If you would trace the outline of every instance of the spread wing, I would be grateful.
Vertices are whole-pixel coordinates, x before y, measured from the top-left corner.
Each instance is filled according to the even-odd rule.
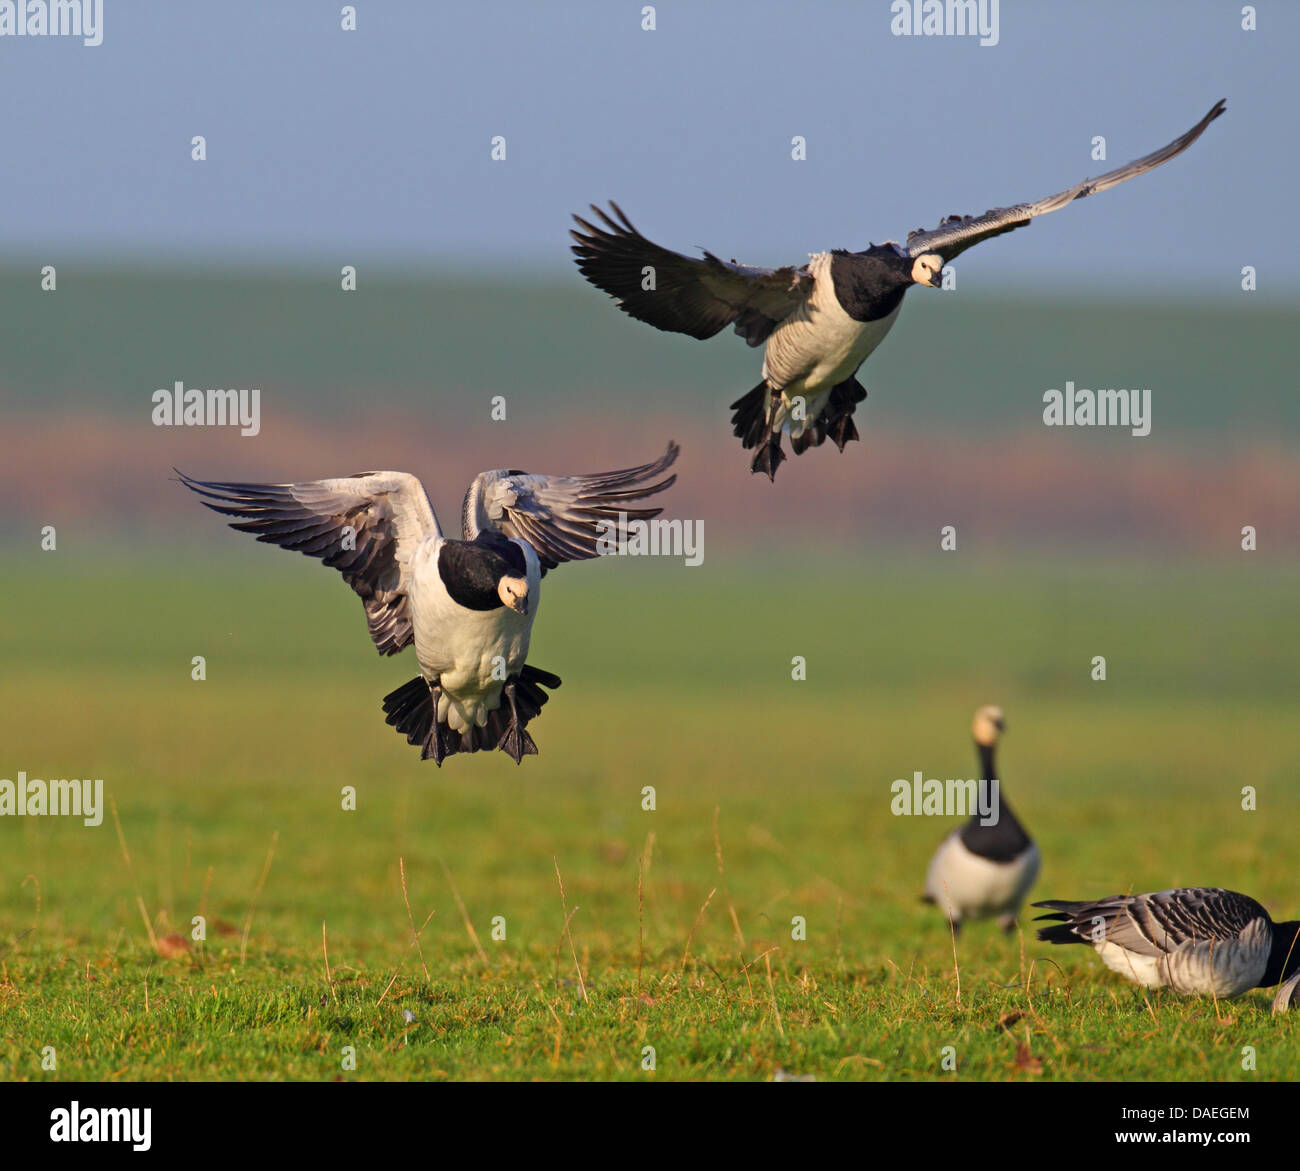
[[[639,234],[615,202],[609,204],[617,220],[592,204],[592,211],[604,226],[597,226],[575,215],[580,231],[571,231],[578,267],[589,282],[617,299],[620,308],[631,316],[666,331],[685,333],[700,340],[710,338],[729,325],[752,346],[758,346],[810,294],[813,281],[806,268],[783,267],[775,270],[726,262],[706,251],[698,260],[655,245]]]
[[[345,580],[364,601],[370,635],[383,656],[395,654],[413,642],[413,630],[407,598],[411,556],[423,538],[440,536],[439,526],[421,482],[410,474],[389,471],[365,473],[343,478],[280,484],[205,482],[177,473],[184,485],[204,498],[205,506],[223,515],[240,518],[229,523],[234,529],[255,534],[258,539],[317,558],[341,572]]]
[[[625,521],[650,519],[662,511],[658,508],[635,508],[628,505],[665,490],[675,482],[675,474],[656,481],[676,460],[680,447],[671,441],[661,459],[638,467],[599,474],[551,476],[508,470],[487,471],[476,477],[465,498],[462,515],[464,540],[472,540],[488,529],[528,543],[535,551],[545,571],[561,562],[594,558],[602,553],[602,540],[613,541],[625,534]]]
[[[1220,100],[1197,125],[1162,148],[1096,178],[1086,180],[1070,188],[1036,202],[992,209],[979,216],[951,216],[944,219],[937,228],[929,231],[919,230],[909,233],[906,246],[907,253],[912,259],[928,252],[939,253],[947,262],[975,244],[1026,225],[1035,217],[1054,211],[1073,201],[1110,188],[1159,166],[1180,154],[1199,138],[1208,125],[1225,111],[1226,101]]]
[[[1267,911],[1253,899],[1239,893],[1215,888],[1186,888],[1132,896],[1117,896],[1091,903],[1048,901],[1034,905],[1054,909],[1060,913],[1039,918],[1066,921],[1074,935],[1090,943],[1097,918],[1104,921],[1105,939],[1135,954],[1157,957],[1187,945],[1213,940],[1220,942],[1235,938],[1256,922],[1269,923]]]

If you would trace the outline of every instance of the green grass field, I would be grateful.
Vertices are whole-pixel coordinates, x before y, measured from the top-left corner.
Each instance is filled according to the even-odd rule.
[[[381,661],[367,640],[360,605],[329,571],[250,544],[221,565],[68,553],[11,555],[3,572],[1,776],[100,776],[120,818],[129,864],[110,811],[97,829],[70,819],[0,818],[0,1079],[767,1079],[776,1072],[839,1079],[1293,1079],[1300,1070],[1300,1023],[1271,1015],[1263,991],[1226,1004],[1146,995],[1107,972],[1087,948],[1050,948],[975,923],[953,947],[945,923],[917,900],[928,857],[951,820],[890,816],[890,782],[901,776],[975,776],[968,721],[979,702],[1001,702],[1010,722],[1000,759],[1007,793],[1040,843],[1046,861],[1033,897],[1085,897],[1190,884],[1224,884],[1256,896],[1281,918],[1300,914],[1293,855],[1300,800],[1295,783],[1294,605],[1300,573],[1244,557],[1216,568],[953,565],[949,560],[740,562],[719,557],[697,569],[629,561],[563,568],[548,579],[531,659],[566,681],[532,729],[542,753],[517,768],[502,755],[452,759],[440,772],[382,723],[380,697],[416,673],[412,653]],[[165,942],[203,914],[208,939],[185,948]],[[1107,657],[1108,681],[1090,681],[1089,661]],[[1258,812],[1241,811],[1243,785],[1258,790]],[[807,657],[807,681],[791,680],[792,656]],[[206,656],[207,680],[190,680],[192,656]],[[355,786],[356,811],[342,810],[342,787]],[[642,810],[642,787],[654,785],[657,809]],[[806,940],[792,939],[793,917],[806,918]]]

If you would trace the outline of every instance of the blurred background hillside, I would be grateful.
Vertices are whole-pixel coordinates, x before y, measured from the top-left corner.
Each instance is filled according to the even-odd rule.
[[[436,508],[452,519],[468,479],[486,467],[512,466],[551,471],[591,470],[649,460],[670,436],[684,443],[679,485],[668,502],[674,515],[705,518],[712,547],[834,542],[842,554],[884,541],[926,551],[937,547],[939,526],[955,523],[965,552],[1015,547],[1108,553],[1181,549],[1205,555],[1237,555],[1242,524],[1257,525],[1267,557],[1298,548],[1300,521],[1296,447],[1300,416],[1293,375],[1292,311],[1257,298],[1210,304],[1162,299],[1116,305],[1077,296],[1016,301],[982,293],[912,294],[896,329],[864,371],[870,396],[857,417],[863,440],[839,455],[830,446],[788,463],[773,486],[755,476],[730,432],[728,404],[756,380],[759,356],[729,336],[710,346],[659,333],[622,317],[604,297],[561,269],[552,283],[400,278],[363,268],[359,292],[344,294],[329,271],[232,275],[67,266],[56,294],[39,293],[29,271],[0,277],[0,313],[20,342],[0,352],[0,382],[7,388],[6,447],[0,482],[12,506],[0,521],[0,539],[30,548],[41,525],[54,523],[66,537],[63,552],[119,532],[171,542],[204,521],[169,478],[173,465],[206,478],[309,479],[387,466],[425,476]],[[1151,387],[1152,433],[1043,427],[1041,393],[1072,379],[1080,386]],[[188,387],[259,387],[261,434],[245,438],[234,429],[153,427],[151,392],[181,379]],[[506,398],[506,420],[491,421],[495,395]]]

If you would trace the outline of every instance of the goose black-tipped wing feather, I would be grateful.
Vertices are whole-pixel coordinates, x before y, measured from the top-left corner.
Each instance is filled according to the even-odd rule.
[[[602,552],[601,540],[616,540],[624,533],[623,520],[647,520],[661,513],[659,508],[631,507],[634,503],[665,490],[675,482],[675,474],[658,480],[675,461],[679,452],[678,444],[670,442],[662,458],[638,467],[590,475],[549,476],[513,470],[486,471],[476,478],[465,497],[462,515],[463,538],[473,541],[482,531],[493,530],[532,545],[545,571],[562,562],[595,558]]]
[[[813,280],[805,267],[761,268],[726,262],[705,250],[702,259],[691,258],[651,243],[635,229],[619,206],[611,200],[612,217],[594,205],[590,205],[599,225],[574,215],[581,231],[571,231],[578,268],[592,284],[616,298],[622,311],[661,330],[684,333],[701,340],[710,338],[729,325],[752,346],[758,346],[810,293]],[[653,288],[647,288],[647,269],[652,270]]]
[[[204,506],[231,518],[230,527],[255,535],[257,539],[317,558],[338,571],[363,601],[370,634],[381,655],[393,655],[412,643],[413,634],[407,594],[410,555],[423,537],[441,534],[421,481],[407,473],[373,472],[335,479],[279,484],[198,481],[178,472],[181,482],[203,498]]]
[[[1038,917],[1038,921],[1053,920],[1068,924],[1072,933],[1085,942],[1091,942],[1093,930],[1100,918],[1104,927],[1104,938],[1135,954],[1157,957],[1185,945],[1214,939],[1221,940],[1235,937],[1256,921],[1269,919],[1266,909],[1249,896],[1217,888],[1185,888],[1132,896],[1117,896],[1092,902],[1045,901],[1033,904],[1058,913]]]
[[[1220,100],[1197,125],[1162,148],[1098,177],[1089,179],[1056,194],[1034,202],[992,209],[978,216],[949,216],[934,230],[919,230],[909,233],[905,250],[912,259],[928,252],[936,252],[948,262],[974,244],[1023,226],[1036,217],[1056,210],[1073,201],[1110,188],[1159,166],[1185,151],[1226,108],[1226,101]]]

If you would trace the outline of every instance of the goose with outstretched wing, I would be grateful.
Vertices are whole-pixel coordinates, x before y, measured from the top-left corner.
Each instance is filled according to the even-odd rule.
[[[836,250],[814,254],[806,265],[771,269],[724,261],[707,250],[699,260],[656,245],[640,234],[616,202],[606,212],[592,204],[593,221],[577,216],[572,249],[579,269],[592,284],[614,297],[622,311],[659,329],[707,340],[729,326],[752,347],[765,346],[761,383],[731,405],[733,430],[745,449],[755,451],[750,468],[773,479],[784,456],[780,437],[788,430],[795,455],[831,439],[840,450],[858,435],[851,416],[866,394],[855,374],[893,326],[906,293],[913,285],[941,287],[943,266],[976,243],[1021,228],[1033,219],[1152,170],[1185,151],[1226,108],[1221,100],[1191,129],[1163,147],[1124,166],[1038,201],[993,209],[978,216],[949,216],[934,229],[913,231],[904,245],[891,241],[856,252]]]
[[[206,507],[231,518],[230,527],[319,559],[339,572],[362,600],[371,637],[382,656],[414,646],[420,674],[384,698],[387,721],[440,766],[446,755],[500,749],[517,761],[538,751],[527,729],[561,679],[526,662],[543,576],[563,562],[590,559],[620,547],[629,522],[650,520],[662,510],[636,504],[670,487],[677,477],[667,474],[680,448],[672,442],[659,460],[629,469],[588,475],[548,476],[507,469],[484,472],[474,480],[463,501],[461,539],[444,536],[421,482],[414,475],[389,471],[363,473],[342,478],[274,484],[201,481],[177,472],[183,485],[201,496]]]

